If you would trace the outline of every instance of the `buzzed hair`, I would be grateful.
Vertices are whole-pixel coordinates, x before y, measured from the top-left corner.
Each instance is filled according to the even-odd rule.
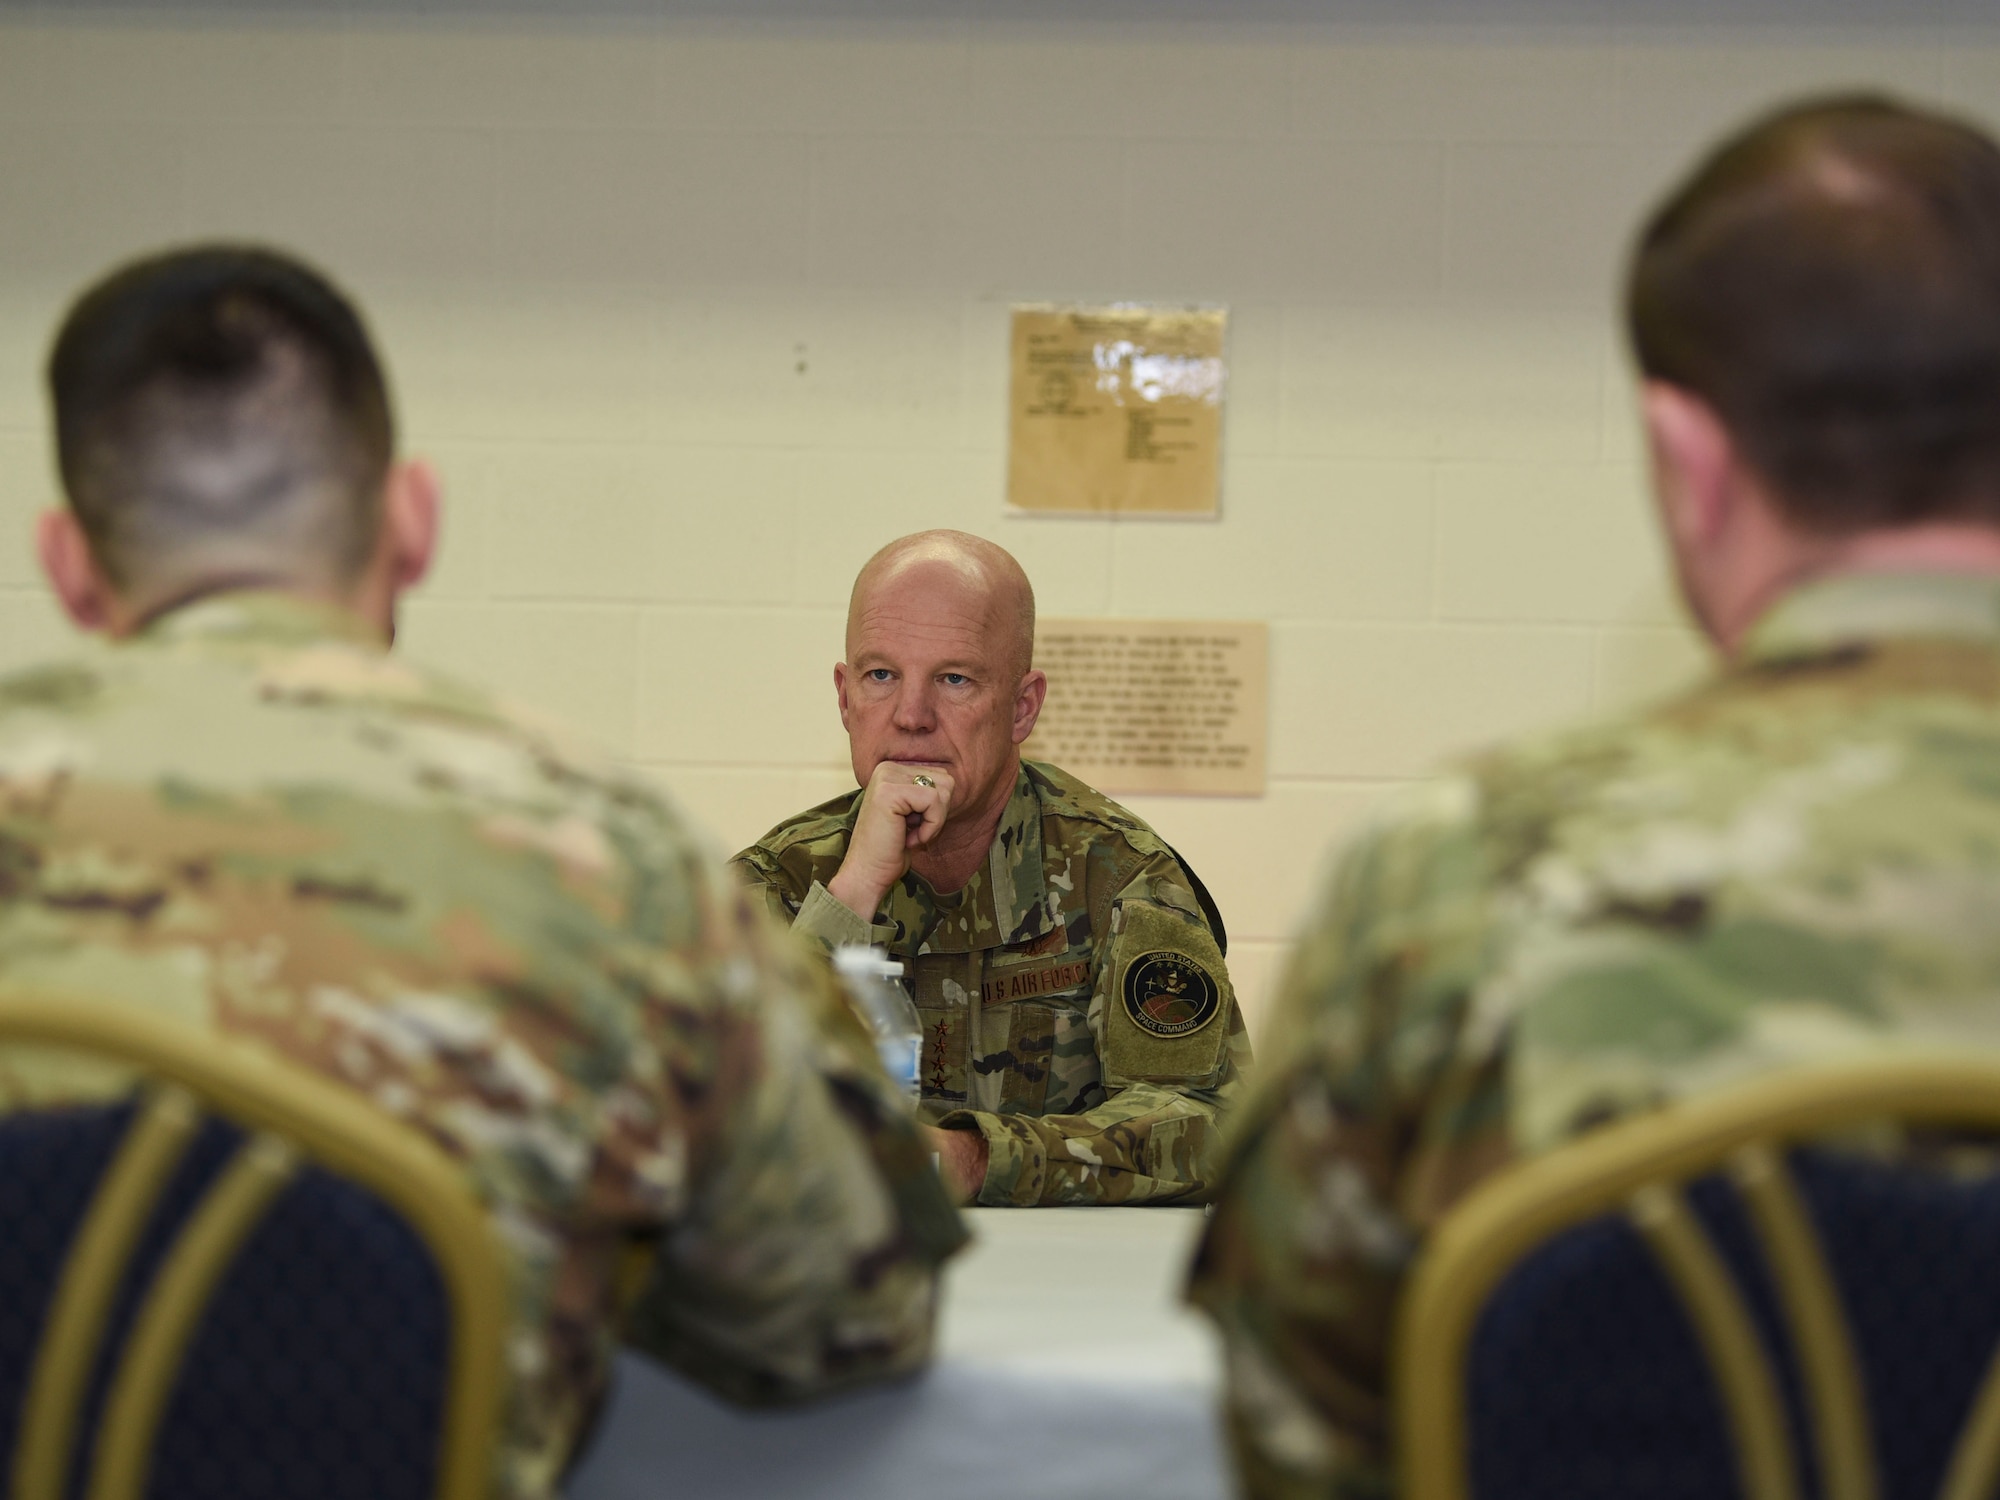
[[[875,552],[858,572],[850,594],[848,613],[850,630],[864,586],[910,555],[922,554],[964,566],[979,573],[994,591],[1010,591],[1016,596],[1012,622],[1014,678],[1018,680],[1032,668],[1036,617],[1036,608],[1032,584],[1016,559],[998,544],[970,533],[949,529],[933,529],[898,538]]]
[[[329,280],[293,258],[264,249],[219,244],[170,252],[123,266],[85,292],[67,313],[47,363],[58,462],[68,501],[108,582],[127,592],[155,590],[220,569],[284,578],[351,581],[368,561],[379,529],[381,493],[395,444],[387,382],[359,314]]]
[[[2000,147],[1969,123],[1872,94],[1813,99],[1768,115],[1721,144],[1660,206],[1642,231],[1628,275],[1626,309],[1633,350],[1644,375],[1690,390],[1714,408],[1786,517],[1809,531],[1831,534],[1944,520],[2000,524]]]

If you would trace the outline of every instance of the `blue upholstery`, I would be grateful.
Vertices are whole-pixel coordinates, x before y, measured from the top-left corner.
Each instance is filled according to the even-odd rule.
[[[1670,1500],[1696,1496],[1717,1500],[1735,1493],[1733,1463],[1720,1408],[1703,1375],[1700,1353],[1666,1282],[1636,1232],[1619,1219],[1604,1219],[1581,1226],[1534,1253],[1502,1283],[1478,1323],[1468,1364],[1472,1492],[1479,1500],[1560,1495],[1581,1500]]]
[[[0,1456],[13,1453],[28,1373],[69,1243],[133,1113],[128,1105],[112,1109],[55,1111],[0,1117]]]
[[[1935,1495],[1973,1394],[2000,1340],[2000,1175],[1955,1180],[1942,1174],[1894,1169],[1879,1163],[1803,1154],[1796,1167],[1848,1313],[1864,1374],[1885,1500]]]
[[[1719,1500],[1739,1493],[1724,1416],[1692,1332],[1666,1279],[1637,1233],[1614,1215],[1579,1226],[1530,1254],[1496,1289],[1475,1330],[1468,1365],[1472,1492],[1479,1500],[1614,1497],[1624,1500]],[[1885,1500],[1932,1500],[1974,1392],[2000,1337],[2000,1174],[1957,1180],[1924,1169],[1803,1150],[1791,1158],[1849,1316],[1867,1388]],[[1801,1484],[1807,1497],[1820,1493],[1794,1359],[1783,1333],[1773,1289],[1734,1192],[1724,1180],[1697,1183],[1689,1200],[1744,1295],[1786,1397]]]
[[[243,1247],[196,1332],[183,1373],[168,1403],[147,1494],[155,1500],[347,1500],[415,1500],[431,1491],[446,1375],[449,1317],[441,1280],[421,1240],[372,1195],[325,1172],[310,1168],[283,1191]],[[0,1222],[23,1227],[0,1252],[0,1433],[11,1444],[33,1330],[14,1325],[39,1320],[57,1264],[130,1110],[122,1107],[0,1117]],[[174,1175],[139,1245],[106,1344],[119,1349],[143,1290],[186,1216],[241,1139],[233,1127],[210,1121]],[[112,1366],[103,1360],[86,1404],[87,1425],[93,1420]]]

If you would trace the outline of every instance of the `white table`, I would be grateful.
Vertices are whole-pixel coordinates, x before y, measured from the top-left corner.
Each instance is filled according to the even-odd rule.
[[[1180,1280],[1203,1217],[1197,1209],[971,1210],[975,1242],[948,1266],[936,1365],[919,1379],[793,1411],[753,1414],[730,1408],[640,1357],[621,1357],[615,1394],[596,1441],[567,1488],[571,1500],[902,1500],[1124,1500],[1221,1500],[1229,1494],[1215,1400],[1220,1376],[1207,1324],[1179,1304]]]

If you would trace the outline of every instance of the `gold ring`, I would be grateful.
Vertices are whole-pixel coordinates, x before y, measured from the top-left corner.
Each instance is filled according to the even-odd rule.
[[[921,787],[934,789],[936,785],[935,781],[927,775],[919,773],[912,776],[913,784]]]

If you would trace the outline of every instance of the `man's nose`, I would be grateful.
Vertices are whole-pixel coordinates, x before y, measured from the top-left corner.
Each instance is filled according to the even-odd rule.
[[[895,723],[897,728],[909,731],[925,731],[934,727],[934,696],[929,682],[918,682],[905,678],[895,700]]]

